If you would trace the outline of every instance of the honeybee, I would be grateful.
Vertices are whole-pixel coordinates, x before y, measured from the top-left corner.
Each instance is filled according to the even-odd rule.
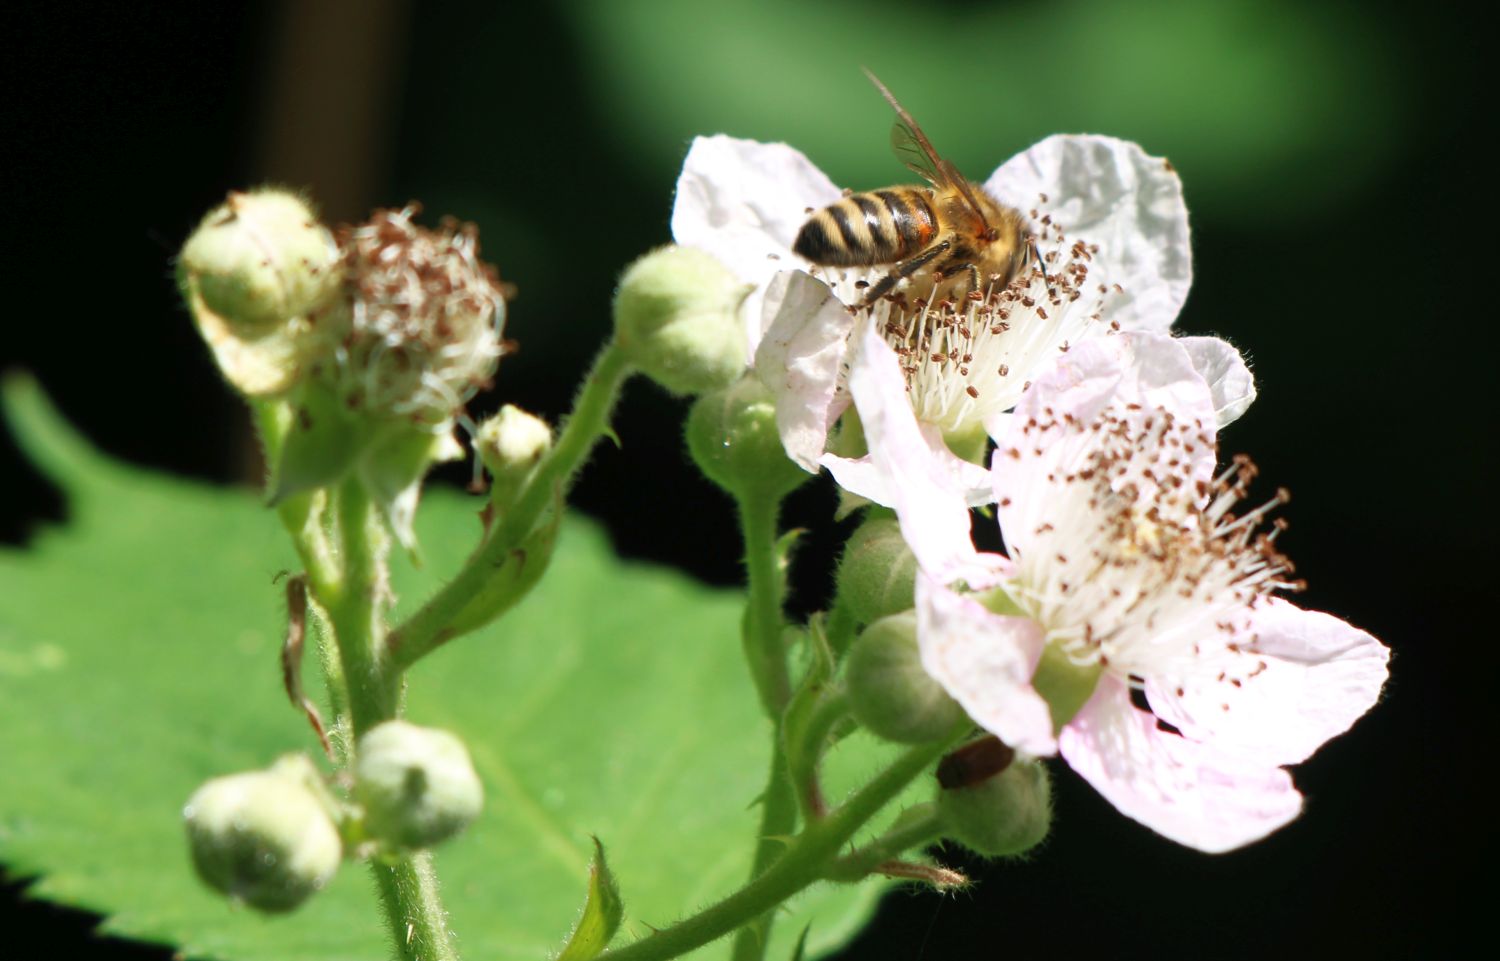
[[[889,272],[868,288],[858,307],[870,306],[909,278],[908,293],[931,302],[940,294],[959,299],[990,287],[1002,288],[1017,276],[1035,254],[1035,244],[1020,212],[998,202],[981,186],[962,177],[951,163],[938,155],[919,125],[878,78],[866,69],[865,73],[898,114],[890,136],[895,155],[912,171],[922,176],[931,186],[903,185],[849,195],[813,214],[801,228],[792,247],[796,254],[816,264],[835,267],[890,266]]]

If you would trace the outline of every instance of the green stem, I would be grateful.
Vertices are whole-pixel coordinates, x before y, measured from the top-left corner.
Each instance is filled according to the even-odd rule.
[[[391,863],[372,862],[371,867],[390,927],[392,941],[401,961],[457,961],[458,956],[452,945],[445,912],[440,901],[430,853],[420,852]]]
[[[355,737],[384,720],[395,717],[395,686],[388,678],[381,657],[382,615],[384,584],[385,537],[366,491],[357,479],[348,479],[338,490],[336,500],[336,522],[342,558],[342,576],[327,608],[332,621],[349,698],[349,708]]]
[[[365,731],[397,715],[400,676],[383,657],[388,541],[374,508],[360,481],[350,478],[339,489],[335,498],[336,524],[342,563],[341,577],[325,603],[335,634],[348,701],[351,739],[356,740]],[[392,931],[393,942],[401,961],[458,961],[450,939],[429,854],[415,853],[371,865],[382,907]]]
[[[780,502],[767,498],[747,497],[739,500],[738,506],[744,543],[749,595],[743,628],[743,643],[749,668],[765,711],[772,718],[780,718],[790,697],[790,687],[785,646],[782,635],[784,626],[783,603],[784,585],[776,548],[776,528]]]
[[[734,894],[699,913],[626,946],[600,954],[597,961],[667,961],[704,945],[752,921],[821,878],[827,865],[856,832],[952,746],[960,736],[956,731],[953,738],[909,749],[825,819],[809,826],[764,873]]]
[[[750,877],[752,881],[764,874],[785,850],[796,827],[798,804],[786,763],[778,725],[766,788],[762,800],[762,815],[757,846]],[[775,917],[774,909],[763,913],[739,929],[733,945],[732,961],[762,961]]]
[[[846,691],[840,685],[829,690],[818,700],[800,733],[801,743],[788,753],[789,758],[796,759],[789,772],[803,817],[810,822],[822,817],[824,812],[818,769],[834,727],[849,715],[849,699]]]
[[[744,619],[742,641],[747,662],[763,707],[774,723],[770,772],[762,799],[762,817],[750,880],[760,877],[785,849],[786,840],[795,830],[798,805],[787,768],[780,721],[792,694],[783,635],[784,623],[783,604],[784,584],[777,551],[776,534],[779,500],[748,495],[738,499],[748,583],[748,599]],[[759,961],[763,956],[775,914],[767,910],[740,930],[733,947],[733,961]]]
[[[488,578],[508,561],[513,550],[531,533],[539,518],[567,486],[589,455],[598,439],[608,431],[609,418],[621,387],[632,369],[620,350],[611,342],[600,354],[580,390],[575,405],[556,442],[523,491],[488,538],[452,580],[413,615],[389,634],[387,641],[390,659],[400,672],[455,635],[451,623],[483,588]]]
[[[898,857],[914,848],[934,842],[942,836],[943,826],[935,805],[927,804],[924,809],[912,816],[905,817],[888,832],[865,846],[832,862],[823,876],[834,881],[856,882],[877,871],[880,865]]]

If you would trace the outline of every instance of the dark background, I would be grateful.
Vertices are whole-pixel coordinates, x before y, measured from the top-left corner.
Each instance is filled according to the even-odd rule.
[[[1262,398],[1225,439],[1294,491],[1286,548],[1312,586],[1299,602],[1351,619],[1394,648],[1385,702],[1295,773],[1309,804],[1301,820],[1247,851],[1211,858],[1175,846],[1124,819],[1060,766],[1055,834],[1028,864],[990,866],[976,891],[953,898],[896,893],[842,958],[1059,957],[1432,957],[1449,955],[1480,927],[1478,867],[1493,860],[1494,819],[1479,776],[1492,755],[1496,631],[1478,618],[1496,526],[1480,480],[1493,476],[1491,362],[1492,153],[1478,149],[1494,108],[1479,106],[1479,29],[1435,3],[956,2],[703,3],[417,4],[350,2],[10,8],[4,14],[6,239],[0,367],[32,370],[74,423],[114,456],[219,483],[245,483],[254,470],[243,408],[219,380],[173,292],[169,259],[199,217],[230,189],[270,181],[310,187],[332,221],[408,200],[479,222],[487,257],[521,288],[507,333],[523,345],[475,413],[510,401],[556,419],[607,328],[612,279],[631,257],[666,239],[672,186],[690,135],[720,131],[799,145],[838,182],[869,189],[901,178],[885,147],[889,116],[856,67],[876,69],[959,167],[980,180],[1001,160],[1051,131],[1088,129],[1134,138],[1181,170],[1193,219],[1197,279],[1178,329],[1226,335],[1253,358]],[[682,406],[643,382],[629,388],[616,424],[625,450],[603,448],[575,491],[576,507],[607,522],[622,553],[682,567],[715,584],[738,581],[736,534],[726,503],[688,468],[677,441]],[[11,881],[0,904],[0,954],[48,957],[168,959],[171,951],[93,937],[93,916],[24,900],[24,881]],[[0,435],[0,538],[22,544],[36,525],[66,518],[66,506]],[[825,481],[795,495],[785,520],[817,530],[801,563],[794,608],[816,609],[841,532],[826,521],[834,498]]]

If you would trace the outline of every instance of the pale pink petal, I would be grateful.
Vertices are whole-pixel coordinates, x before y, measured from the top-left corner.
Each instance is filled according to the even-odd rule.
[[[1031,756],[1048,756],[1057,752],[1050,709],[1030,683],[1043,649],[1044,635],[1040,626],[1030,618],[996,615],[971,598],[956,593],[927,573],[919,573],[917,587],[918,640],[923,666],[965,710],[974,721],[1018,751]]]
[[[1227,342],[1215,337],[1179,337],[1176,342],[1185,348],[1194,366],[1207,383],[1211,392],[1217,426],[1221,428],[1238,419],[1256,398],[1257,393],[1253,378],[1240,352]]]
[[[1154,712],[1192,738],[1270,765],[1293,764],[1306,758],[1329,739],[1345,731],[1377,701],[1387,676],[1388,649],[1372,636],[1329,614],[1305,610],[1281,598],[1266,598],[1252,608],[1248,627],[1234,636],[1203,641],[1192,676],[1152,678],[1146,690]]]
[[[802,263],[790,250],[799,228],[807,218],[806,208],[824,206],[840,198],[840,191],[803,154],[788,145],[716,136],[694,138],[678,180],[670,228],[676,243],[706,250],[755,287],[742,309],[752,356],[763,330],[762,289],[774,274]]]
[[[765,310],[771,320],[754,356],[756,373],[776,398],[777,423],[787,455],[808,471],[816,474],[830,429],[848,404],[847,395],[838,390],[846,348],[854,317],[823,283],[800,271],[784,271],[774,276],[766,290]]]
[[[904,537],[924,570],[947,582],[965,578],[973,585],[992,577],[1004,560],[997,555],[979,553],[973,548],[967,495],[971,484],[987,482],[986,472],[948,452],[935,431],[923,432],[907,399],[906,384],[894,351],[871,325],[865,323],[855,334],[849,381],[850,394],[858,410],[870,454],[867,467],[856,468],[857,463],[825,455],[824,461],[842,482],[874,481],[862,489],[846,488],[861,496],[883,495],[897,512]]]
[[[1301,810],[1301,798],[1286,770],[1216,751],[1213,747],[1158,728],[1155,716],[1132,706],[1127,688],[1118,680],[1105,675],[1091,700],[1058,736],[1059,751],[1071,767],[1123,813],[1173,841],[1210,853],[1227,851],[1258,840],[1294,819]]]
[[[1097,135],[1053,135],[1003,164],[984,185],[997,198],[1028,213],[1034,209],[1062,227],[1068,244],[1080,240],[1100,248],[1090,263],[1088,283],[1119,284],[1124,291],[1105,297],[1103,320],[1117,322],[1125,329],[1165,331],[1173,323],[1187,296],[1192,274],[1188,219],[1179,178],[1165,159],[1148,155],[1135,143]]]
[[[1180,342],[1166,335],[1139,332],[1088,340],[1073,346],[1025,391],[992,457],[993,477],[1001,527],[1009,544],[1026,549],[1028,533],[1041,527],[1058,508],[1056,483],[1049,479],[1076,470],[1099,441],[1092,432],[1061,429],[1065,416],[1087,425],[1111,408],[1120,418],[1140,424],[1165,410],[1184,424],[1201,424],[1205,441],[1213,439],[1215,424],[1212,394]],[[1183,469],[1191,481],[1208,481],[1215,472],[1215,451],[1207,441],[1184,453]]]

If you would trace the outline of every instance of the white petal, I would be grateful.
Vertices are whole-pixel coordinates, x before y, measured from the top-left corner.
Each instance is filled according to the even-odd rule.
[[[770,144],[718,135],[694,138],[677,183],[670,230],[678,244],[706,249],[756,288],[742,307],[752,356],[763,330],[762,289],[774,273],[800,265],[790,248],[806,216],[806,207],[821,207],[840,199],[840,190],[800,152],[784,144]]]
[[[1194,366],[1207,383],[1212,394],[1217,425],[1221,428],[1238,419],[1256,398],[1257,394],[1253,378],[1241,354],[1230,344],[1218,338],[1201,336],[1177,338],[1177,342],[1186,349]]]
[[[1297,817],[1302,799],[1285,770],[1215,751],[1211,746],[1159,729],[1154,715],[1132,707],[1124,684],[1106,676],[1087,705],[1059,734],[1059,751],[1072,767],[1120,811],[1171,840],[1210,853],[1224,852],[1259,839]]]
[[[987,495],[988,473],[949,452],[935,429],[924,430],[918,424],[907,397],[906,384],[894,351],[871,325],[864,324],[856,331],[848,387],[860,416],[870,454],[866,465],[827,455],[823,460],[843,486],[847,482],[859,485],[850,491],[881,502],[896,509],[904,537],[923,568],[946,582],[964,578],[974,587],[993,582],[995,572],[1004,562],[998,555],[980,554],[972,545],[968,495],[976,485]]]
[[[1038,431],[1032,423],[1051,424],[1070,416],[1082,424],[1092,423],[1108,407],[1124,420],[1142,422],[1164,410],[1184,424],[1201,424],[1207,441],[1215,435],[1212,395],[1181,343],[1166,335],[1140,332],[1088,340],[1073,346],[1027,389],[1000,438],[992,462],[1000,522],[1008,543],[1026,550],[1029,532],[1041,527],[1057,509],[1055,476],[1072,472],[1098,444],[1094,433],[1049,428]],[[1215,472],[1215,454],[1210,443],[1201,443],[1186,455],[1185,469],[1192,481],[1208,481]]]
[[[972,599],[948,589],[940,580],[919,572],[917,587],[918,640],[923,666],[965,710],[974,721],[1017,750],[1032,756],[1049,756],[1056,752],[1050,708],[1030,684],[1045,643],[1041,626],[1028,618],[994,614]]]
[[[844,357],[854,317],[823,283],[800,271],[782,271],[772,279],[766,290],[765,312],[771,320],[754,356],[756,373],[776,398],[777,424],[788,456],[810,472],[817,473],[830,428],[847,406],[848,398],[838,391]]]
[[[1120,322],[1121,328],[1164,331],[1173,323],[1187,296],[1192,273],[1187,212],[1178,176],[1164,159],[1148,155],[1135,143],[1097,135],[1057,135],[1047,138],[1001,166],[984,185],[995,197],[1026,212],[1036,208],[1062,227],[1069,243],[1079,240],[1100,246],[1089,271],[1088,283],[1119,284],[1124,290],[1105,297],[1103,320]]]
[[[1249,629],[1235,639],[1235,648],[1213,652],[1206,647],[1199,659],[1202,668],[1191,677],[1153,679],[1146,690],[1153,710],[1189,737],[1270,765],[1291,764],[1305,759],[1327,740],[1345,731],[1377,701],[1387,676],[1388,649],[1370,635],[1329,614],[1301,609],[1286,600],[1274,598],[1259,602],[1252,611]]]

